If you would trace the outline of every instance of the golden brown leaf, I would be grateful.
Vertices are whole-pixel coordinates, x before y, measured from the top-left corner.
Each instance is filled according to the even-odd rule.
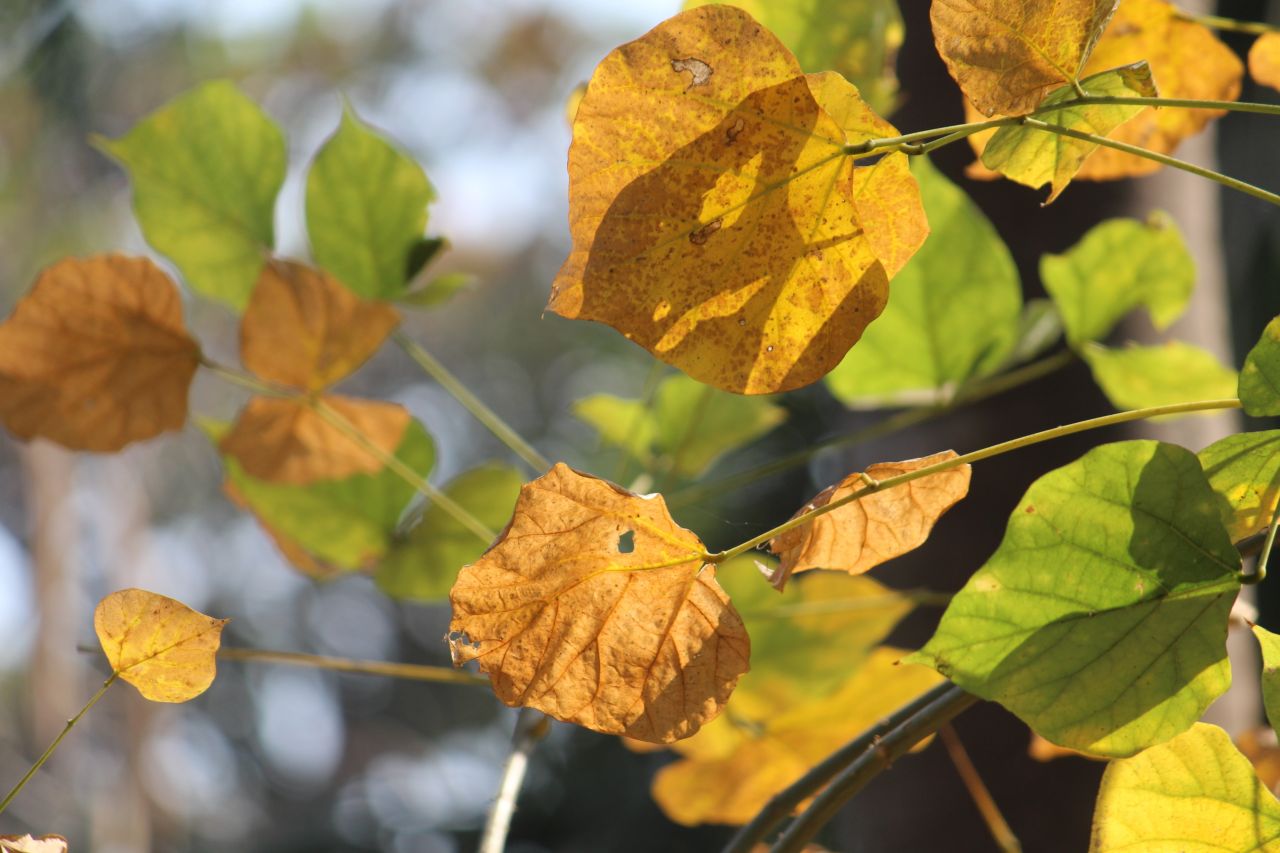
[[[1251,47],[1248,56],[1248,66],[1250,74],[1257,83],[1280,90],[1280,32],[1273,31],[1265,33],[1257,38]]]
[[[1260,781],[1273,793],[1280,789],[1280,748],[1275,731],[1270,726],[1261,726],[1240,733],[1235,739],[1236,745],[1253,766]]]
[[[398,311],[383,302],[363,300],[326,273],[296,262],[274,261],[264,266],[241,322],[241,357],[245,367],[264,379],[305,390],[318,391],[349,375],[374,353],[400,321]]]
[[[383,460],[324,418],[304,399],[254,397],[245,405],[231,430],[219,442],[220,450],[236,459],[250,476],[272,482],[299,485],[325,480],[334,480],[360,473],[372,473],[383,469]],[[354,399],[335,395],[324,395],[317,400],[346,421],[387,456],[394,454],[411,419],[407,410],[395,404]]]
[[[128,589],[113,593],[102,600],[95,611],[95,630],[112,669],[124,680],[132,684],[150,701],[176,703],[189,701],[205,691],[216,676],[216,656],[223,628],[229,620],[208,617],[171,598],[138,589]]]
[[[922,545],[940,516],[968,493],[971,471],[970,465],[961,465],[875,493],[818,517],[811,522],[774,538],[770,543],[771,552],[780,556],[781,563],[772,583],[781,590],[792,573],[818,568],[838,570],[859,574]],[[945,451],[928,457],[893,463],[881,463],[869,466],[865,473],[852,474],[820,493],[796,515],[841,499],[866,487],[865,477],[884,480],[956,458],[954,451]]]
[[[860,222],[842,129],[818,106],[796,60],[784,46],[741,9],[710,4],[678,14],[641,38],[612,51],[600,64],[577,111],[569,160],[572,250],[555,280],[548,308],[564,317],[605,322],[658,357],[705,383],[743,394],[773,393],[811,383],[834,367],[887,302],[887,277]]]
[[[1033,111],[1050,91],[1080,78],[1093,47],[1114,10],[1117,0],[933,0],[930,13],[937,50],[967,98],[985,115],[1022,115]]]
[[[28,834],[21,836],[0,836],[0,853],[68,853],[68,841],[60,835],[49,835],[34,837]]]
[[[200,358],[198,345],[185,331],[178,292],[168,277],[147,259],[108,255],[85,259],[67,259],[46,269],[0,329],[0,419],[11,432],[22,438],[44,437],[72,449],[109,452],[168,430],[180,429],[186,421],[188,391]]]
[[[719,712],[748,663],[749,641],[740,618],[716,581],[714,567],[704,563],[705,548],[697,537],[673,522],[660,495],[639,496],[561,464],[522,488],[511,522],[488,552],[461,572],[450,594],[453,610],[450,641],[456,664],[478,659],[481,670],[490,675],[496,693],[506,704],[530,707],[601,732],[664,743],[690,735]]]

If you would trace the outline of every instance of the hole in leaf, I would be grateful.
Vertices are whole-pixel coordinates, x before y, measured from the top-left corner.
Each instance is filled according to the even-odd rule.
[[[619,537],[617,545],[619,552],[624,554],[631,553],[635,550],[635,535],[633,530],[628,530]]]

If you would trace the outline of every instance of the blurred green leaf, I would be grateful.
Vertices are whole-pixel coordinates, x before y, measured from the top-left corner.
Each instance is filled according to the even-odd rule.
[[[1121,349],[1113,349],[1087,342],[1079,352],[1089,365],[1098,384],[1115,407],[1122,410],[1164,405],[1199,399],[1223,399],[1234,397],[1237,381],[1237,372],[1222,365],[1214,355],[1198,347],[1178,341],[1171,341],[1161,345],[1149,346],[1131,345]]]
[[[1236,434],[1215,442],[1201,451],[1198,456],[1211,486],[1219,496],[1224,519],[1232,539],[1238,542],[1267,528],[1280,498],[1280,430]]]
[[[435,308],[448,302],[460,292],[470,287],[474,282],[474,276],[466,273],[450,273],[438,277],[430,281],[423,287],[405,294],[397,299],[397,303],[408,307],[424,309]]]
[[[1004,366],[1017,365],[1031,360],[1047,351],[1063,336],[1063,323],[1055,305],[1048,299],[1037,298],[1026,301],[1019,318],[1014,347],[1007,357]]]
[[[1280,415],[1280,317],[1276,317],[1268,324],[1258,342],[1247,356],[1240,375],[1238,394],[1247,414],[1258,417]]]
[[[1275,730],[1280,722],[1280,636],[1254,624],[1252,630],[1259,643],[1263,661],[1263,668],[1261,676],[1261,685],[1264,705],[1268,721]]]

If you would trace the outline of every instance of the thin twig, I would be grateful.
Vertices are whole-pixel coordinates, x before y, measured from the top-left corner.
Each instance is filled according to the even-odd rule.
[[[536,745],[546,734],[549,729],[550,720],[546,715],[529,708],[522,708],[517,717],[513,741],[513,747],[505,765],[498,794],[490,810],[477,853],[501,853],[504,849],[531,754]]]
[[[474,685],[489,685],[489,679],[464,670],[434,666],[393,662],[360,660],[309,654],[247,648],[224,648],[218,651],[218,658],[226,660],[265,663],[275,663],[314,668],[346,673],[381,676],[417,681]]]
[[[965,786],[998,845],[1004,853],[1022,853],[1022,845],[1008,824],[969,756],[953,726],[948,722],[939,727],[938,734]]]

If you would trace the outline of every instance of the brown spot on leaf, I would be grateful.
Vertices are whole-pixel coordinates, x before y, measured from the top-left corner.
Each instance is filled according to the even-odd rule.
[[[721,228],[722,224],[722,218],[717,218],[696,231],[692,232],[689,236],[690,242],[696,245],[702,245],[706,243],[710,236]]]
[[[686,90],[706,84],[714,72],[711,66],[704,61],[693,57],[671,60],[672,70],[678,73],[687,71],[691,74],[692,80]]]
[[[732,145],[745,128],[745,122],[742,118],[738,118],[734,124],[726,130],[726,145]]]

